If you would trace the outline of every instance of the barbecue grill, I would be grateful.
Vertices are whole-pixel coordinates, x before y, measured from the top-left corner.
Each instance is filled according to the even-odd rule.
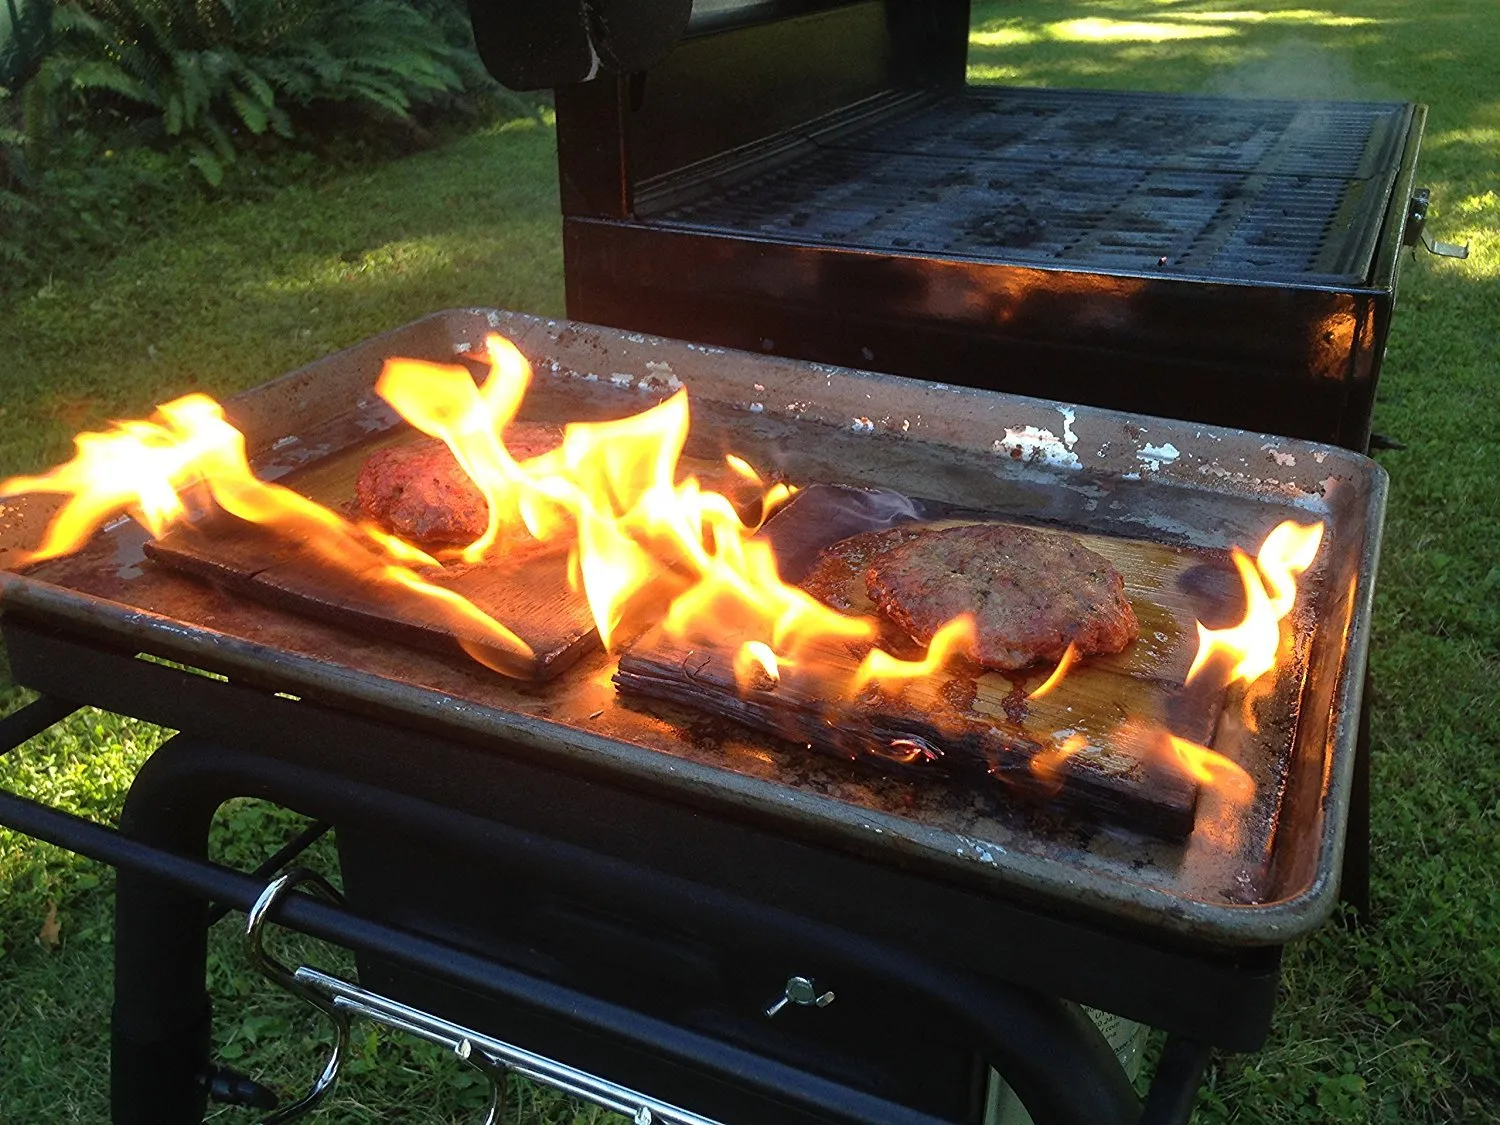
[[[1254,100],[1104,91],[966,87],[967,2],[736,5],[701,14],[675,52],[637,74],[558,89],[557,108],[568,313],[578,319],[750,350],[1309,438],[1363,450],[1393,306],[1401,247],[1417,242],[1425,206],[1412,181],[1426,109],[1411,104]]]
[[[1268,1032],[1283,946],[1319,926],[1333,907],[1351,814],[1368,618],[1384,507],[1384,474],[1362,456],[1412,188],[1421,107],[1257,102],[963,88],[967,4],[698,4],[682,3],[488,6],[475,2],[475,32],[489,68],[514,87],[556,86],[570,322],[479,309],[441,313],[270,383],[228,404],[264,478],[326,482],[397,424],[369,389],[388,356],[453,361],[496,328],[518,343],[540,374],[526,408],[540,422],[620,416],[686,383],[696,412],[691,451],[711,460],[731,450],[796,480],[898,491],[925,504],[1213,556],[1287,518],[1323,518],[1331,546],[1313,587],[1303,648],[1286,694],[1284,746],[1254,765],[1260,794],[1227,850],[1196,834],[1183,842],[833,761],[680,708],[624,699],[604,654],[586,655],[547,685],[515,685],[461,659],[301,615],[171,571],[144,557],[145,533],[128,521],[108,527],[80,553],[3,577],[3,629],[15,677],[44,698],[4,723],[9,747],[87,702],[179,730],[140,772],[116,833],[6,793],[3,822],[119,866],[112,1088],[116,1122],[198,1121],[209,1093],[254,1098],[211,1067],[203,949],[210,902],[250,910],[255,941],[274,920],[356,950],[359,984],[263,962],[272,976],[336,1015],[370,1017],[441,1043],[490,1071],[509,1067],[649,1122],[979,1122],[993,1066],[1040,1124],[1186,1120],[1210,1050],[1254,1051]],[[294,893],[304,876],[264,883],[305,838],[249,876],[206,862],[207,825],[223,800],[258,795],[335,827],[346,902]],[[1145,1110],[1083,1004],[1168,1032]],[[7,502],[0,568],[38,538],[49,505]]]
[[[203,982],[205,897],[247,908],[261,885],[202,861],[211,814],[229,796],[260,795],[336,826],[351,914],[291,895],[276,916],[360,950],[362,984],[387,997],[722,1121],[976,1121],[984,1062],[998,1066],[1038,1121],[1133,1121],[1140,1109],[1105,1041],[1063,996],[1171,1031],[1155,1097],[1166,1120],[1192,1095],[1208,1045],[1250,1051],[1267,1033],[1281,945],[1318,925],[1332,907],[1339,867],[1384,486],[1378,467],[1336,448],[737,353],[570,323],[481,311],[441,314],[266,385],[229,404],[264,477],[317,475],[331,458],[357,459],[393,420],[368,389],[388,355],[443,359],[472,350],[492,326],[514,339],[544,375],[527,400],[541,421],[632,412],[678,378],[691,389],[705,453],[727,443],[800,479],[870,485],[1100,534],[1220,551],[1292,513],[1325,518],[1335,550],[1319,580],[1292,741],[1232,851],[1049,820],[1018,804],[977,807],[969,794],[848,770],[735,728],[621,701],[608,681],[609,658],[588,657],[544,689],[516,685],[473,664],[306,619],[150,564],[137,526],[119,522],[80,552],[6,577],[4,630],[15,676],[45,698],[9,722],[24,735],[83,700],[182,731],[141,770],[116,835],[8,795],[0,804],[6,822],[119,865],[114,1084],[117,1121],[191,1120],[202,1111],[208,1028]],[[35,538],[49,504],[11,505],[4,560]],[[791,977],[836,994],[836,1002],[765,1016]],[[1013,456],[1015,436],[1063,428],[1071,435],[1053,456]]]

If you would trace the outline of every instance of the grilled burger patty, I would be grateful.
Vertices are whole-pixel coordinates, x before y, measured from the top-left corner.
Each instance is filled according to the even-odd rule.
[[[363,514],[406,540],[425,546],[466,546],[485,532],[489,509],[483,496],[443,442],[431,439],[409,444],[383,448],[370,455],[361,468],[355,484],[356,501]],[[556,447],[561,441],[561,429],[555,426],[515,423],[504,432],[505,445],[515,459],[522,462]]]
[[[812,593],[824,596],[815,586],[820,573],[828,576],[856,561],[864,566],[865,584],[880,610],[924,645],[945,622],[967,611],[975,616],[978,662],[992,669],[1013,670],[1060,657],[1071,641],[1081,654],[1119,652],[1139,635],[1139,623],[1124,593],[1122,577],[1108,561],[1069,535],[998,524],[983,524],[930,530],[904,527],[856,536],[830,547],[810,577]]]
[[[874,561],[901,543],[928,534],[917,525],[900,525],[887,529],[860,533],[832,544],[822,551],[813,568],[801,582],[801,587],[815,598],[836,609],[847,612],[855,609],[851,596],[854,580],[865,573]]]

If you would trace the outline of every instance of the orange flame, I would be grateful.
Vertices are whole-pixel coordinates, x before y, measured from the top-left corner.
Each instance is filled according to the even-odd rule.
[[[1164,739],[1169,760],[1204,786],[1194,825],[1194,837],[1221,852],[1232,852],[1240,847],[1245,833],[1245,814],[1255,794],[1254,781],[1243,767],[1223,755],[1189,740],[1166,733]]]
[[[780,679],[780,668],[776,655],[763,641],[747,641],[737,650],[733,664],[736,680],[743,691],[769,683],[773,687]]]
[[[435,561],[420,550],[384,534],[373,535],[289,489],[259,480],[249,470],[243,435],[225,420],[221,406],[206,396],[195,393],[161,405],[151,420],[118,423],[110,432],[81,434],[75,441],[77,452],[70,461],[42,476],[16,478],[0,483],[0,495],[50,493],[68,496],[39,546],[25,561],[38,561],[77,550],[103,522],[122,510],[136,516],[157,536],[188,515],[180,495],[191,487],[203,486],[220,509],[244,521],[267,526],[331,564],[360,571],[375,583],[402,587],[426,598],[459,637],[480,634],[487,664],[509,668],[509,661],[531,659],[531,649],[509,629],[451,591],[428,582],[405,564],[435,565]]]
[[[973,615],[963,613],[947,622],[936,631],[923,658],[914,661],[897,658],[879,648],[872,648],[863,659],[851,682],[848,694],[851,698],[858,695],[872,682],[884,690],[894,688],[898,690],[908,682],[933,676],[955,655],[972,655],[978,642]]]
[[[1026,697],[1031,700],[1038,699],[1050,693],[1064,678],[1078,657],[1078,652],[1075,644],[1070,642],[1067,646],[1055,669],[1047,679]]]
[[[761,500],[761,512],[757,527],[765,522],[773,512],[795,494],[796,488],[784,482],[777,482],[766,488],[764,479],[757,470],[741,457],[732,453],[726,455],[725,460],[729,468],[748,482],[763,489]]]
[[[1088,746],[1088,739],[1080,733],[1074,732],[1066,737],[1061,743],[1054,743],[1034,756],[1030,762],[1030,769],[1035,778],[1051,793],[1061,788],[1064,778],[1063,770],[1068,760]]]
[[[1191,776],[1202,784],[1220,792],[1235,803],[1249,802],[1254,790],[1253,782],[1247,771],[1224,755],[1186,739],[1167,733],[1166,740],[1177,763]]]
[[[1235,661],[1228,681],[1243,680],[1250,684],[1275,667],[1280,641],[1280,621],[1290,613],[1297,595],[1296,578],[1311,566],[1320,545],[1324,527],[1321,522],[1304,526],[1287,520],[1276,527],[1264,541],[1254,563],[1239,548],[1232,548],[1232,558],[1245,591],[1246,613],[1240,624],[1216,631],[1197,622],[1199,646],[1186,678],[1190,683],[1217,653]]]
[[[211,399],[195,393],[160,406],[151,420],[122,421],[107,433],[81,432],[75,439],[76,454],[70,461],[40,476],[10,478],[0,485],[0,495],[31,493],[59,494],[69,497],[48,526],[43,543],[25,558],[30,563],[77,551],[100,525],[120,511],[129,511],[158,536],[185,512],[178,492],[206,479],[205,468],[224,456],[215,445],[222,434],[222,413]]]
[[[747,461],[735,454],[726,454],[725,460],[730,469],[751,483],[757,485],[764,484],[762,477]]]
[[[1257,555],[1257,566],[1265,581],[1273,610],[1280,619],[1290,612],[1297,595],[1296,577],[1308,569],[1316,557],[1324,531],[1324,524],[1299,525],[1291,521],[1283,521],[1268,535]]]

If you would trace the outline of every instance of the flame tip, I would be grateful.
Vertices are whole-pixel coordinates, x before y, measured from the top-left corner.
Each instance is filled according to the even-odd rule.
[[[1297,578],[1312,566],[1321,544],[1324,528],[1323,521],[1305,525],[1289,520],[1281,522],[1266,536],[1254,560],[1238,546],[1231,547],[1231,557],[1240,578],[1246,601],[1245,615],[1238,624],[1221,629],[1211,629],[1196,621],[1199,645],[1185,680],[1191,683],[1217,654],[1235,661],[1228,674],[1230,683],[1241,679],[1250,685],[1275,667],[1281,638],[1280,622],[1293,610],[1297,596]]]

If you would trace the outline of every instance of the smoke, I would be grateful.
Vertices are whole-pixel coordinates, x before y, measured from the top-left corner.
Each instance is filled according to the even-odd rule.
[[[824,547],[843,539],[868,531],[881,530],[922,518],[922,513],[911,499],[902,494],[889,490],[825,484],[814,484],[804,489],[766,524],[763,534],[771,542],[782,578],[794,583],[804,578],[816,562]]]
[[[1395,94],[1367,78],[1356,74],[1347,55],[1310,41],[1292,39],[1272,46],[1270,53],[1217,73],[1206,85],[1204,92],[1232,97],[1301,100],[1391,100]]]

